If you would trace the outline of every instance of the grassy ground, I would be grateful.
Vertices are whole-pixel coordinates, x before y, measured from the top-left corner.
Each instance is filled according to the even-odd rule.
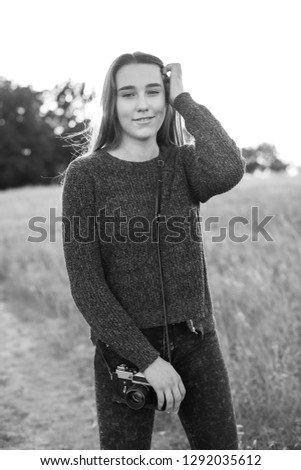
[[[201,207],[209,280],[220,338],[230,376],[238,424],[242,426],[241,448],[250,448],[255,438],[260,449],[277,448],[301,448],[301,292],[300,288],[301,220],[300,204],[301,178],[276,175],[266,179],[246,178],[232,191],[215,197]],[[93,347],[89,340],[89,329],[71,300],[61,244],[61,222],[57,222],[50,241],[49,236],[49,207],[56,207],[56,216],[60,215],[61,191],[59,187],[28,187],[0,193],[0,308],[1,320],[0,343],[0,382],[1,389],[0,412],[1,417],[0,448],[9,449],[98,449],[98,441],[93,384]],[[156,417],[153,445],[153,449],[189,449],[188,443],[177,417],[158,412]],[[213,239],[234,215],[246,217],[249,223],[237,225],[235,235],[248,234],[246,242],[238,243],[228,239],[217,243]],[[267,215],[274,215],[265,228],[274,240],[267,243],[260,235],[257,242],[251,239],[255,234],[255,224],[250,224],[252,207],[259,207],[259,222]],[[41,243],[29,243],[26,237],[34,235],[28,226],[28,220],[34,216],[46,217],[38,225],[47,230],[48,238]],[[205,231],[207,218],[212,215],[219,216],[219,222],[212,225],[210,231]]]

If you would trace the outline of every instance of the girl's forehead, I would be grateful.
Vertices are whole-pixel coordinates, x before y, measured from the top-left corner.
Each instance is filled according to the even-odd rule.
[[[128,85],[136,86],[150,83],[151,82],[156,82],[162,84],[163,81],[162,78],[160,67],[154,64],[129,64],[121,67],[118,71],[116,75],[116,82],[117,88]]]

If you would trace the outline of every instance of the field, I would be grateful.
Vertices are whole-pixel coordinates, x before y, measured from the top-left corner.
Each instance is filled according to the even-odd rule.
[[[267,178],[247,177],[232,191],[215,197],[201,207],[209,279],[219,335],[230,377],[242,449],[251,448],[255,439],[259,449],[301,448],[301,262],[301,177],[275,175]],[[89,339],[89,329],[72,301],[63,256],[61,238],[61,224],[58,220],[53,231],[49,233],[49,208],[55,208],[55,217],[61,214],[61,187],[28,187],[0,192],[0,311],[1,319],[0,342],[0,420],[0,449],[99,449],[93,382],[93,346]],[[177,416],[157,413],[153,438],[153,449],[188,449],[188,443]],[[38,224],[47,236],[43,241],[28,242],[27,238],[41,236],[30,229],[29,220],[35,216],[45,217]],[[246,241],[238,243],[229,237],[232,225],[228,223],[235,216],[245,217],[249,223],[235,225],[235,236],[247,234]],[[273,241],[267,241],[260,233],[256,242],[256,207],[259,208],[258,223],[268,215],[273,217],[264,227]],[[214,239],[221,227],[228,227],[226,240],[218,242]],[[211,226],[210,231],[204,231],[209,216],[219,216],[219,221]]]

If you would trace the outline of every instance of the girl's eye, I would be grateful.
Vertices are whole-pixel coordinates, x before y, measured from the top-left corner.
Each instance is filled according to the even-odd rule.
[[[148,94],[152,95],[156,95],[160,92],[157,90],[150,90],[149,89]],[[134,93],[125,93],[127,94],[123,94],[122,97],[127,98],[134,96]]]

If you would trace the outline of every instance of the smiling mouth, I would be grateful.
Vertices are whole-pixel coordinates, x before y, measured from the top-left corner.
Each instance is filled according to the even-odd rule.
[[[152,117],[148,117],[136,119],[134,119],[134,121],[143,122],[147,122],[154,118],[154,116]]]

